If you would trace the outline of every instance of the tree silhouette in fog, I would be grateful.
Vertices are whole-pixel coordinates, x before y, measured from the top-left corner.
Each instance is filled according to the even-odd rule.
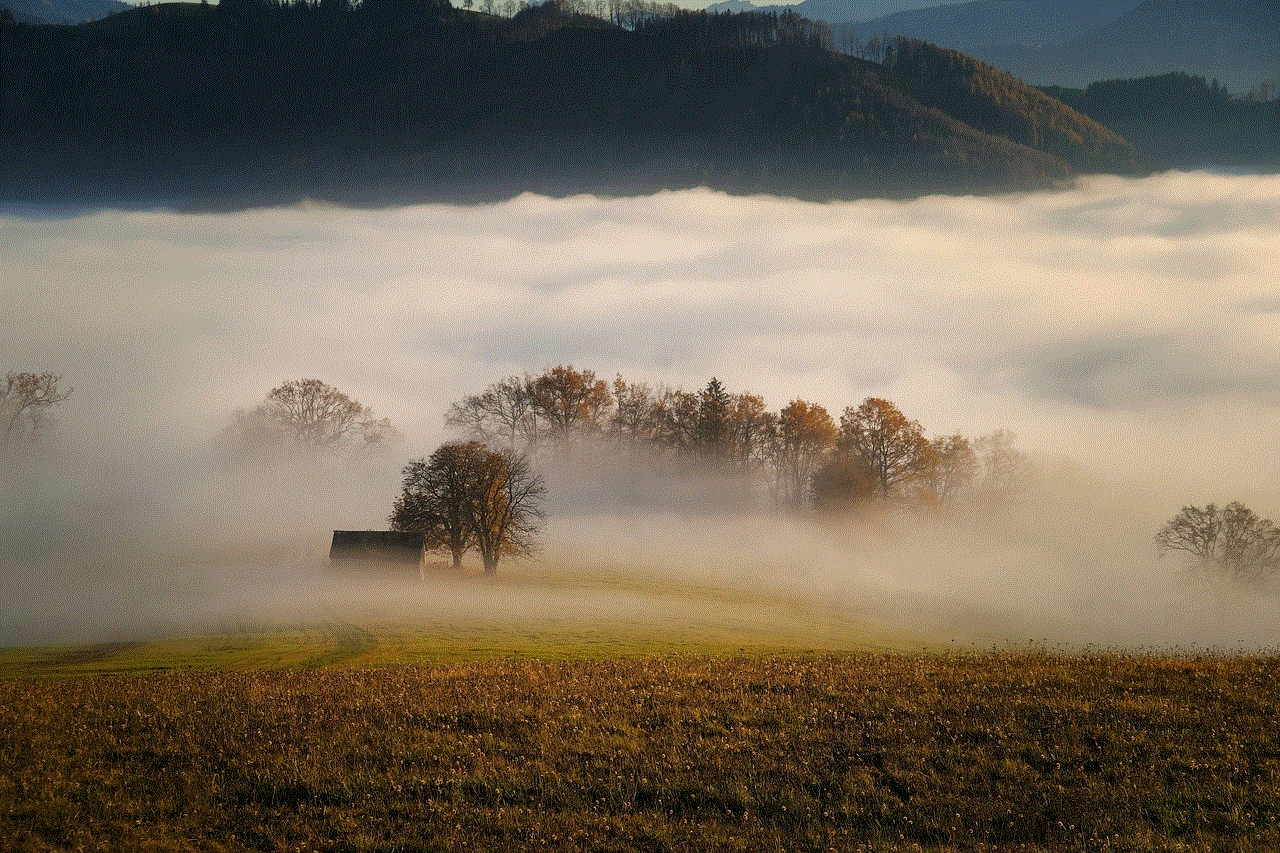
[[[1280,568],[1280,532],[1270,519],[1261,518],[1240,502],[1231,502],[1222,508],[1211,503],[1204,507],[1186,506],[1157,532],[1155,540],[1161,551],[1179,551],[1192,556],[1201,570],[1211,570],[1239,580],[1261,582],[1272,578]]]
[[[401,493],[395,502],[391,518],[392,529],[425,533],[428,547],[450,550],[455,568],[460,566],[463,553],[472,546],[480,553],[485,574],[493,575],[502,555],[526,555],[534,552],[545,516],[543,502],[546,490],[542,477],[533,470],[526,456],[508,450],[494,451],[477,441],[443,444],[426,460],[415,460],[404,468]]]
[[[387,418],[377,418],[373,410],[319,379],[300,379],[285,382],[270,391],[262,402],[251,410],[236,412],[232,423],[219,438],[220,449],[227,456],[266,456],[291,452],[362,456],[382,452],[400,441],[400,435]]]
[[[50,432],[55,422],[52,413],[53,407],[68,399],[73,389],[61,390],[60,385],[62,377],[49,372],[40,373],[10,371],[0,386],[0,449],[33,445]]]

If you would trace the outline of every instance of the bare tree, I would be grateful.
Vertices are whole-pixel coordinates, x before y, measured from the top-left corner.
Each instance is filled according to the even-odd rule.
[[[480,394],[472,395],[452,404],[446,415],[446,425],[472,440],[504,446],[509,449],[530,452],[535,451],[541,432],[541,425],[533,404],[535,400],[529,377],[510,376],[491,385]]]
[[[1269,519],[1260,518],[1240,502],[1233,502],[1221,508],[1209,503],[1205,508],[1186,506],[1155,535],[1155,540],[1162,553],[1171,550],[1181,551],[1194,557],[1201,569],[1214,568],[1238,579],[1257,582],[1267,579],[1280,569],[1280,532]]]
[[[681,456],[692,453],[697,446],[699,418],[699,396],[695,393],[660,385],[656,392],[651,412],[652,432],[652,441],[659,448]]]
[[[476,547],[480,552],[486,576],[495,574],[501,555],[527,555],[536,551],[536,537],[542,528],[545,515],[542,504],[546,491],[542,477],[534,472],[527,457],[508,451],[496,452],[485,450],[474,455],[468,481],[468,499],[465,505],[467,516]]]
[[[455,568],[460,567],[462,556],[474,541],[466,509],[468,495],[468,477],[474,463],[472,457],[487,450],[479,442],[444,444],[427,459],[412,460],[402,471],[402,492],[395,502],[389,521],[393,530],[424,534],[426,548],[433,550],[449,550]]]
[[[1014,446],[1016,434],[1008,430],[1001,429],[979,438],[974,442],[973,447],[981,466],[977,488],[980,498],[991,504],[999,504],[1027,489],[1030,483],[1033,471],[1029,458]]]
[[[375,453],[397,443],[400,437],[388,419],[375,417],[372,410],[318,379],[303,379],[286,382],[270,391],[265,400],[250,412],[238,411],[232,423],[218,440],[223,452],[234,455],[246,452],[265,454],[277,452],[290,445],[305,452],[350,453],[365,455]]]
[[[66,400],[74,389],[62,391],[59,387],[62,377],[48,372],[38,374],[30,372],[9,372],[0,388],[0,449],[32,444],[50,430],[55,422],[51,414],[52,407]]]

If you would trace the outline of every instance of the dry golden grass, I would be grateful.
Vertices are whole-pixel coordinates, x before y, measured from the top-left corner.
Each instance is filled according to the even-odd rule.
[[[573,660],[506,659],[390,668],[178,673],[0,681],[0,848],[21,851],[431,851],[476,850],[664,851],[971,850],[1280,850],[1280,658],[1256,657],[993,654],[977,655],[678,656]]]

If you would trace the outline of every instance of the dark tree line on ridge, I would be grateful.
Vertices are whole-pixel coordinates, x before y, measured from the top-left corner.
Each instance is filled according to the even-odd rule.
[[[693,186],[824,199],[1050,185],[1084,169],[1127,170],[1133,151],[1103,127],[1000,72],[934,47],[899,47],[892,65],[840,54],[825,27],[786,10],[711,15],[648,2],[555,2],[520,8],[508,19],[446,0],[282,3],[234,0],[214,6],[170,4],[138,8],[80,27],[0,26],[0,60],[7,89],[0,115],[0,199],[131,195],[226,206],[311,197],[364,205],[433,199],[468,201],[508,197],[522,192],[627,194]],[[930,82],[911,80],[923,68]]]
[[[1275,168],[1280,162],[1280,88],[1275,81],[1264,81],[1252,91],[1234,96],[1218,81],[1174,71],[1153,77],[1095,82],[1083,89],[1045,87],[1045,93],[1120,133],[1142,153],[1146,166],[1153,168],[1203,168],[1208,165],[1242,168]]]

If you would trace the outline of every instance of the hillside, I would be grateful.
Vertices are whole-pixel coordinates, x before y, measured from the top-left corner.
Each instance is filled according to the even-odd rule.
[[[991,45],[1018,45],[1029,47],[1062,44],[1111,24],[1135,8],[1140,0],[1092,0],[1086,3],[1075,0],[976,0],[972,2],[935,6],[895,13],[866,22],[863,28],[868,36],[885,33],[923,40],[982,57]],[[852,10],[855,4],[846,4],[846,11]]]
[[[1251,91],[1258,83],[1280,75],[1280,15],[1275,4],[1266,0],[1227,0],[1221,3],[1204,0],[1148,0],[1106,26],[1059,45],[1042,48],[973,46],[972,53],[1031,82],[1081,87],[1098,80],[1144,77],[1177,72],[1219,80],[1235,93]]]
[[[1179,72],[1145,78],[1101,81],[1082,89],[1048,88],[1045,92],[1124,134],[1142,153],[1149,166],[1157,168],[1280,168],[1280,101],[1233,97],[1219,84]]]
[[[1008,76],[948,52],[918,45],[881,64],[833,53],[826,29],[789,13],[651,15],[627,29],[550,4],[504,19],[438,4],[368,3],[356,10],[327,6],[271,7],[244,1],[215,7],[177,3],[140,8],[82,27],[10,27],[3,30],[5,72],[14,94],[0,110],[2,199],[172,201],[206,204],[271,202],[306,196],[366,204],[428,199],[473,200],[507,197],[521,192],[622,194],[703,185],[734,192],[767,192],[810,198],[1005,190],[1053,185],[1082,170],[1131,168],[1132,150],[1111,132]]]
[[[129,5],[119,0],[0,0],[0,9],[7,8],[17,22],[25,24],[53,24],[57,25],[72,24],[101,19],[129,9]]]

